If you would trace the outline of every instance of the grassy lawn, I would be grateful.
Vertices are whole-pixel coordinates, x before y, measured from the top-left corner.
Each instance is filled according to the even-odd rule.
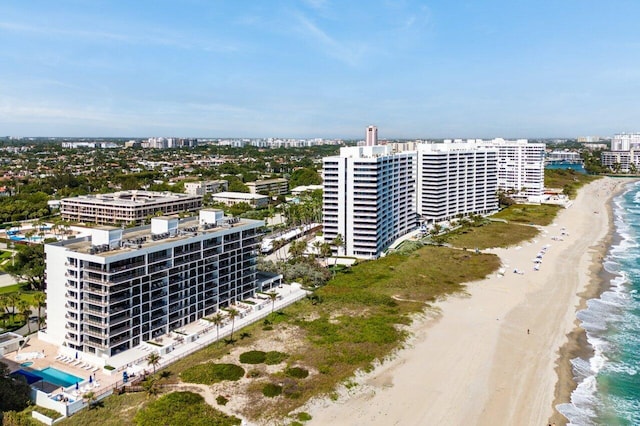
[[[0,287],[0,295],[8,295],[6,294],[21,292],[21,299],[25,300],[30,303],[31,306],[38,307],[34,299],[34,295],[40,292],[30,290],[28,285],[23,283],[17,284],[5,287]]]
[[[174,392],[162,396],[144,406],[135,416],[134,420],[136,425],[143,426],[172,425],[184,425],[203,426],[212,425],[223,426],[240,425],[241,421],[237,418],[232,416],[228,416],[204,402],[203,397],[198,394],[190,392]]]
[[[550,188],[563,188],[570,198],[575,198],[578,189],[584,185],[601,177],[583,174],[571,169],[545,169],[545,187]]]
[[[13,252],[10,251],[0,250],[0,264],[6,260],[9,259],[11,259]]]
[[[456,230],[448,234],[446,241],[454,247],[465,248],[472,250],[476,248],[483,249],[497,247],[509,247],[531,239],[537,235],[539,231],[535,227],[512,223],[495,222],[491,222],[487,224],[479,227],[468,227]]]
[[[131,393],[120,395],[113,395],[99,402],[97,407],[92,409],[86,409],[56,424],[63,426],[92,426],[97,425],[106,426],[135,425],[134,417],[139,409],[145,405],[149,400],[147,393]]]
[[[552,222],[562,207],[556,205],[540,204],[542,205],[515,204],[491,216],[493,218],[503,219],[512,222],[545,226]]]

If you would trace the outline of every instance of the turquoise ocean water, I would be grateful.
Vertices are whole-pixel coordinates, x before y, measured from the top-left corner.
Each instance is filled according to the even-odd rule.
[[[596,425],[640,425],[640,183],[636,183],[614,199],[614,214],[617,239],[605,258],[604,268],[615,276],[606,284],[609,288],[597,299],[588,300],[586,309],[576,315],[587,332],[588,340],[595,351],[591,359],[572,359],[574,374],[578,385],[571,397],[571,403],[558,405],[558,410],[570,420],[570,424],[583,426]]]

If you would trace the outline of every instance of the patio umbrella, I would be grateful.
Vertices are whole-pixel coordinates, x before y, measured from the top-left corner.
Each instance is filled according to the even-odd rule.
[[[76,382],[75,387],[76,390],[80,389],[79,388],[79,384],[80,383]]]
[[[94,377],[90,376],[89,381],[89,383],[93,383],[93,378]]]

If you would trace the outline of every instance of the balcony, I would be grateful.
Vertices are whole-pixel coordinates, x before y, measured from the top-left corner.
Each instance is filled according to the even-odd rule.
[[[80,341],[78,336],[73,334],[67,333],[65,336],[65,340],[67,340],[73,342],[79,343]]]
[[[103,328],[107,326],[107,323],[103,321],[101,321],[90,319],[87,317],[85,317],[83,321],[84,324],[93,325],[91,326],[99,327]]]
[[[130,306],[128,305],[119,305],[121,306],[116,306],[111,308],[108,313],[109,315],[113,315],[121,312],[126,311],[130,309]]]
[[[108,337],[106,330],[92,330],[87,328],[82,331],[83,334],[98,338],[104,338]]]
[[[97,287],[85,285],[82,290],[86,293],[88,293],[97,294],[102,296],[106,296],[110,293],[107,291],[102,289],[102,287]]]
[[[83,302],[88,303],[93,305],[97,305],[105,307],[109,306],[109,301],[105,299],[99,298],[101,299],[88,297],[86,294],[83,298]]]
[[[109,325],[114,326],[130,320],[132,318],[131,317],[127,312],[127,314],[119,316],[118,316],[115,318],[110,318],[109,321]]]
[[[90,306],[86,305],[83,308],[83,312],[87,314],[98,316],[104,317],[108,314],[102,309],[94,308]]]

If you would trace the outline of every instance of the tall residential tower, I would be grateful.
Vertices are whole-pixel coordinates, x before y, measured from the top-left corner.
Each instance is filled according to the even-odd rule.
[[[345,245],[339,249],[337,253],[362,258],[377,258],[395,240],[416,227],[415,197],[415,152],[393,154],[390,147],[384,146],[342,147],[339,156],[323,158],[324,185],[323,206],[323,228],[325,241],[330,242],[340,233]]]
[[[461,215],[493,213],[498,210],[498,148],[482,147],[472,143],[439,143],[437,144],[419,144],[417,152],[417,211],[423,220],[428,223],[451,219]]]

